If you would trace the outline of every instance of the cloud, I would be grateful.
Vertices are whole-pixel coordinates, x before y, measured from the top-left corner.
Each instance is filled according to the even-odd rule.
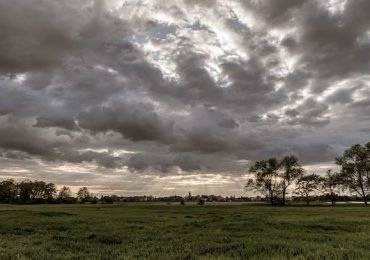
[[[15,73],[44,70],[57,66],[62,63],[65,56],[70,54],[78,47],[80,40],[79,32],[91,15],[77,8],[76,4],[57,1],[32,0],[25,2],[20,0],[16,0],[11,2],[5,1],[0,1],[0,29],[1,33],[0,48],[0,70],[4,73]],[[81,6],[85,6],[87,1],[82,1]]]
[[[82,112],[78,117],[78,122],[80,127],[86,129],[96,132],[105,132],[111,130],[122,134],[123,137],[133,141],[156,141],[164,143],[170,142],[172,135],[172,122],[165,122],[159,118],[158,114],[154,111],[152,105],[141,103],[136,104],[132,103],[125,104],[120,102],[117,107],[98,107],[86,112]]]

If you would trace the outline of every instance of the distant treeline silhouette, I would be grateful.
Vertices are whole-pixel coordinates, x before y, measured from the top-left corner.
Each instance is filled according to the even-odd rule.
[[[75,203],[106,203],[108,204],[116,202],[181,202],[190,201],[197,202],[201,204],[206,201],[210,202],[215,201],[223,202],[236,201],[252,201],[252,199],[247,197],[240,197],[230,196],[225,197],[213,195],[200,195],[192,196],[189,192],[189,196],[176,196],[178,195],[160,197],[148,196],[121,196],[113,195],[97,197],[90,192],[87,187],[83,187],[79,188],[78,192],[74,195],[69,187],[65,186],[57,190],[55,184],[42,181],[37,181],[25,180],[18,182],[12,179],[8,179],[0,182],[0,203],[7,203],[29,204],[46,203],[66,203],[70,204]],[[258,200],[262,200],[259,197]]]
[[[34,181],[26,180],[19,182],[17,182],[11,179],[0,182],[0,203],[32,204],[49,203],[63,203],[67,204],[80,203],[89,203],[94,204],[98,203],[109,204],[116,202],[161,202],[186,204],[188,202],[195,202],[200,205],[202,205],[206,202],[270,202],[270,198],[261,196],[251,197],[242,196],[238,197],[234,196],[206,195],[196,195],[180,196],[176,195],[157,197],[151,195],[147,196],[125,196],[109,195],[97,197],[90,192],[87,187],[83,187],[79,188],[78,192],[74,195],[69,187],[65,186],[58,190],[53,183],[46,183],[43,181]],[[335,194],[335,201],[358,201],[362,199],[361,197],[354,195],[351,196]],[[310,196],[310,199],[317,201],[325,201],[332,200],[333,196],[327,192],[326,194]],[[302,201],[302,196],[292,196],[289,200],[297,202]]]
[[[65,186],[58,190],[56,188],[55,184],[51,183],[47,183],[43,181],[37,181],[25,180],[18,182],[12,179],[10,179],[0,182],[0,202],[5,203],[19,203],[23,204],[42,203],[77,203],[75,202],[83,203],[87,202],[96,203],[98,202],[98,198],[90,193],[87,187],[81,187],[77,192],[76,196],[73,196],[70,188]],[[102,196],[99,200],[109,203],[114,202],[110,196]]]
[[[308,205],[314,194],[320,193],[325,194],[331,201],[333,205],[339,197],[339,193],[350,194],[354,194],[362,199],[366,205],[370,197],[369,193],[370,189],[370,142],[364,145],[357,144],[344,151],[343,155],[335,159],[336,164],[342,168],[339,172],[333,172],[329,169],[324,177],[314,173],[306,173],[295,156],[287,156],[279,160],[275,158],[271,158],[266,160],[258,161],[251,167],[249,171],[252,176],[247,182],[245,187],[247,191],[252,191],[257,192],[265,196],[271,204],[276,204],[285,205],[287,196],[289,189],[293,189],[292,193],[304,199]]]
[[[189,192],[189,196],[176,196],[178,195],[160,197],[148,196],[121,196],[113,195],[97,197],[90,192],[87,187],[80,187],[74,197],[71,190],[69,187],[65,186],[58,190],[56,188],[55,184],[42,181],[37,181],[25,180],[18,182],[12,179],[8,179],[0,182],[0,203],[7,203],[29,204],[46,203],[66,203],[70,204],[75,203],[106,203],[108,204],[116,202],[182,202],[183,205],[185,201],[190,202],[195,202],[202,204],[206,201],[210,202],[215,201],[222,202],[239,201],[252,201],[253,198],[229,196],[225,197],[213,195],[200,195],[192,196]],[[263,201],[258,196],[257,201]]]

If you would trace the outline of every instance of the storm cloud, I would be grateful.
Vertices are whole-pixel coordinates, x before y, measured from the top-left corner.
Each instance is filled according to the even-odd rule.
[[[165,178],[218,174],[219,181],[244,176],[249,162],[272,156],[296,154],[305,165],[328,164],[350,144],[369,142],[370,130],[370,4],[367,0],[348,1],[344,0],[320,1],[293,0],[271,1],[159,1],[84,0],[80,1],[42,0],[0,0],[0,153],[4,176],[13,176],[11,169],[28,165],[30,173],[26,177],[37,178],[42,171],[49,180],[56,179],[58,183],[68,183],[69,175],[61,176],[47,168],[73,164],[80,172],[80,178],[103,190],[117,189],[117,184],[105,182],[103,177],[117,174],[124,179],[145,183],[147,176]],[[80,171],[84,167],[96,167],[88,173]],[[24,178],[21,170],[17,177]]]

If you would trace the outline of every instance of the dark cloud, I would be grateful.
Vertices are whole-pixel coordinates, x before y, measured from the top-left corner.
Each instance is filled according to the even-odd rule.
[[[51,118],[47,118],[39,117],[38,119],[37,117],[36,123],[32,126],[37,127],[60,127],[65,129],[72,130],[76,127],[75,121],[73,119],[69,118],[65,119],[61,118],[62,119]]]
[[[170,142],[173,135],[172,130],[172,122],[164,122],[153,109],[152,105],[141,103],[129,103],[127,104],[121,103],[114,107],[101,107],[95,108],[86,112],[82,112],[78,117],[78,122],[80,127],[91,130],[96,132],[100,131],[105,132],[110,130],[121,133],[123,137],[135,141],[156,141],[165,143]]]
[[[83,11],[70,1],[53,1],[34,0],[26,1],[16,0],[11,2],[3,0],[0,3],[0,71],[7,73],[13,73],[35,71],[47,69],[58,65],[63,62],[63,58],[75,50],[79,44],[80,39],[79,31],[84,25],[91,14]],[[85,5],[88,1],[82,1],[81,6]]]
[[[289,123],[294,124],[308,126],[318,126],[328,124],[330,121],[330,117],[324,115],[328,112],[329,106],[324,103],[320,103],[315,100],[311,98],[306,100],[303,104],[294,109],[286,111],[285,114],[289,116]]]
[[[251,1],[243,3],[247,9],[252,9],[256,14],[256,16],[260,16],[268,22],[271,26],[275,26],[280,24],[284,22],[290,22],[294,17],[294,11],[299,8],[302,8],[303,5],[310,1],[304,0],[283,0],[278,2],[276,1]]]
[[[355,92],[355,88],[350,88],[348,89],[339,89],[329,96],[327,98],[327,102],[334,104],[337,103],[344,104],[351,103],[353,100],[353,93]]]

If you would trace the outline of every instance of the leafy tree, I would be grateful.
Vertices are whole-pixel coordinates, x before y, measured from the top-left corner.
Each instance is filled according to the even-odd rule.
[[[17,186],[19,191],[19,196],[22,201],[41,200],[52,200],[56,192],[56,188],[54,184],[52,183],[46,183],[43,181],[35,181],[33,182],[29,180],[25,180],[17,184]]]
[[[77,197],[79,201],[84,202],[89,201],[91,198],[92,197],[90,192],[89,191],[87,187],[82,187],[78,190],[77,195]]]
[[[113,195],[111,196],[101,196],[101,202],[105,203],[110,204],[114,203],[114,201],[118,200],[117,196]]]
[[[46,183],[43,181],[33,181],[35,182],[31,182],[32,188],[31,199],[51,200],[52,200],[54,196],[56,193],[56,188],[54,184],[52,183]]]
[[[59,190],[58,199],[64,200],[69,198],[72,197],[72,193],[70,188],[66,186],[64,186]]]
[[[303,171],[303,169],[299,163],[297,158],[294,156],[285,156],[280,162],[280,164],[282,171],[279,172],[279,176],[281,179],[281,186],[282,200],[282,204],[285,205],[286,197],[287,192],[290,185],[302,175]]]
[[[9,202],[15,200],[17,196],[18,191],[17,186],[14,180],[13,179],[10,179],[0,182],[0,201]]]
[[[46,184],[45,182],[41,181],[35,181],[30,183],[31,187],[32,185],[32,191],[30,195],[30,199],[44,199]]]
[[[327,170],[325,177],[322,177],[322,186],[323,190],[329,194],[332,205],[336,205],[335,204],[336,197],[337,197],[340,190],[341,182],[341,177],[339,173],[333,173],[331,169]]]
[[[271,204],[274,204],[274,200],[278,193],[279,181],[278,177],[279,163],[276,158],[271,158],[267,160],[258,161],[250,168],[249,172],[254,174],[254,178],[250,178],[247,182],[245,188],[248,192],[252,190],[263,194],[269,199]]]
[[[315,174],[310,174],[308,175],[303,175],[299,177],[296,184],[295,193],[305,198],[307,206],[308,204],[309,206],[309,201],[311,193],[320,190],[320,186],[322,181],[322,179],[319,175]]]
[[[23,201],[30,201],[33,196],[33,182],[29,180],[25,180],[17,184],[17,186],[19,190],[19,198]]]
[[[92,197],[90,201],[92,205],[93,204],[97,204],[99,200],[95,195],[94,197]]]
[[[51,200],[53,199],[56,194],[57,190],[55,184],[51,183],[49,183],[45,185],[44,195],[44,199]]]
[[[370,188],[370,142],[363,146],[359,144],[354,145],[345,151],[341,157],[336,158],[336,164],[341,165],[341,178],[342,184],[352,192],[357,193],[363,200],[366,205],[368,203],[367,198],[368,193]]]

